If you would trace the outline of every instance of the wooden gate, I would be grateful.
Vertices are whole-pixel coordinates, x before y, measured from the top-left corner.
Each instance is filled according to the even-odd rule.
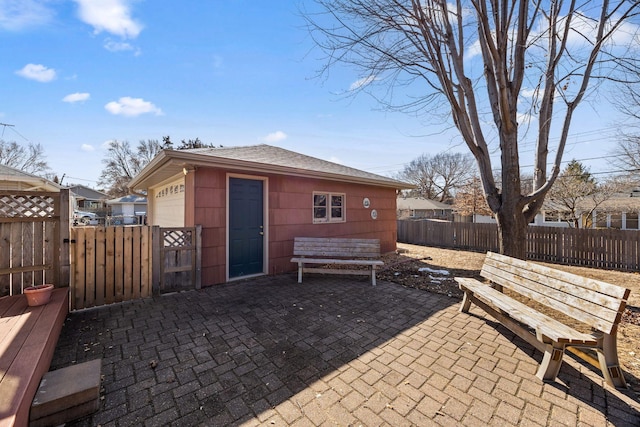
[[[166,293],[184,290],[201,288],[201,225],[194,227],[166,228],[154,227],[154,254],[153,258],[154,270],[154,293]]]
[[[47,283],[52,283],[57,287],[65,287],[69,285],[69,217],[69,190],[62,190],[58,192],[20,191],[0,191],[0,296],[21,294],[25,287]]]
[[[79,226],[71,228],[71,259],[72,263],[71,286],[71,309],[75,310],[147,297],[151,295],[152,269],[151,226]]]

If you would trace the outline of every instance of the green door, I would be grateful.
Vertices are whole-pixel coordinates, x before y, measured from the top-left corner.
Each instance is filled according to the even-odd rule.
[[[234,278],[263,273],[264,235],[263,212],[263,181],[257,180],[234,178],[230,178],[229,183],[229,278]]]

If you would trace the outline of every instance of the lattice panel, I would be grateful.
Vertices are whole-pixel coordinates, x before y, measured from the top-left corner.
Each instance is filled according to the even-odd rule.
[[[193,244],[193,234],[192,230],[164,230],[164,247],[176,248],[179,247],[191,247]]]
[[[55,201],[53,197],[48,195],[42,195],[35,194],[31,195],[0,195],[0,217],[30,218],[39,217],[51,217],[55,215],[54,203]]]

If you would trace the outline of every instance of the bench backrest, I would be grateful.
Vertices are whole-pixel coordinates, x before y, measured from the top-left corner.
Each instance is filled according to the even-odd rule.
[[[379,239],[363,239],[331,238],[297,237],[294,240],[294,256],[338,258],[380,258],[380,243]]]
[[[494,253],[488,252],[480,275],[494,283],[510,289],[533,300],[556,310],[605,333],[611,333],[620,321],[631,290],[619,286],[561,271],[537,264]]]

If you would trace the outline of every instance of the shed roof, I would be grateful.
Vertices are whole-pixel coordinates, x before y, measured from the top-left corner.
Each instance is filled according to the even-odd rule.
[[[374,185],[399,189],[413,188],[413,185],[389,178],[295,152],[281,148],[264,144],[248,146],[212,148],[203,148],[184,150],[163,150],[129,183],[129,187],[134,190],[144,190],[151,186],[161,183],[181,173],[184,167],[188,170],[199,167],[217,167],[233,170],[304,177],[317,178]]]
[[[452,206],[435,200],[423,198],[411,197],[399,197],[397,200],[397,209],[429,210],[451,210],[454,208]]]
[[[93,189],[83,185],[74,185],[68,187],[78,198],[82,198],[92,200],[103,200],[109,197],[106,193]]]
[[[15,182],[23,183],[31,187],[27,190],[52,191],[56,192],[61,190],[62,186],[42,177],[34,175],[12,167],[5,165],[0,165],[0,181]]]

